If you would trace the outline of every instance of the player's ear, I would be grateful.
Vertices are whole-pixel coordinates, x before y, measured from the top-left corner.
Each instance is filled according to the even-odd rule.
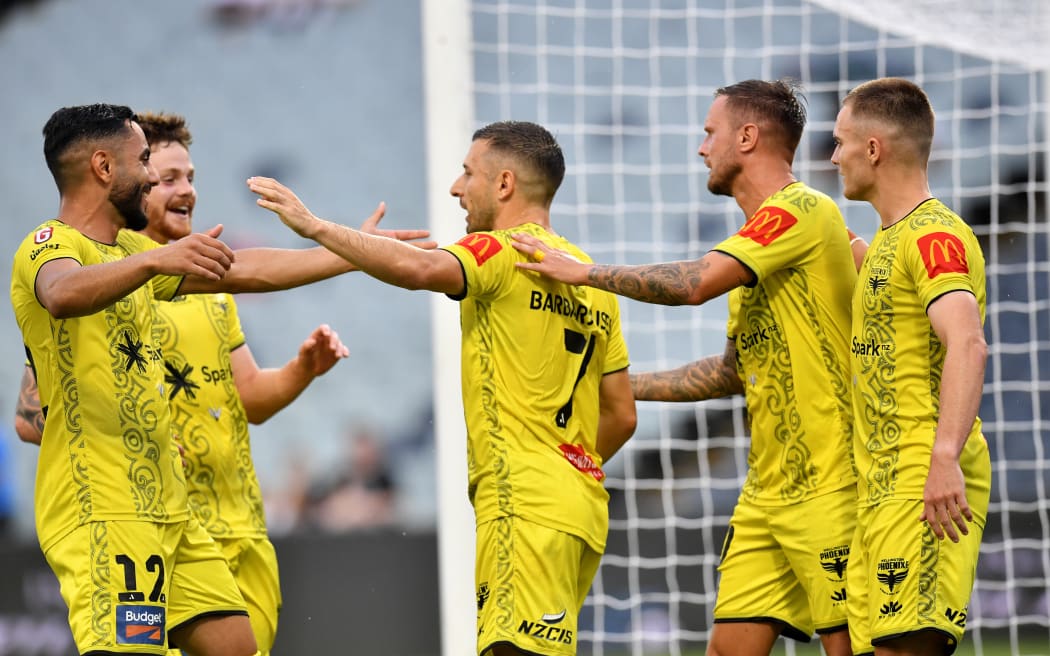
[[[114,172],[115,166],[111,153],[105,150],[100,149],[92,152],[89,163],[92,174],[101,181],[108,184],[111,180]]]
[[[499,185],[497,191],[499,200],[504,200],[512,194],[516,185],[516,177],[513,171],[506,169],[500,171],[498,178]]]
[[[874,137],[870,137],[867,142],[866,153],[867,157],[872,165],[876,164],[880,160],[882,147],[880,140]]]
[[[737,136],[738,140],[738,146],[741,152],[751,152],[757,145],[759,137],[759,129],[757,125],[753,123],[747,123],[739,128]]]

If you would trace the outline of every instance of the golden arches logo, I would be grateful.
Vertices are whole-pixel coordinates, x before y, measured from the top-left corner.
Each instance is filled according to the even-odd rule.
[[[751,239],[763,246],[767,246],[797,223],[797,219],[790,213],[780,207],[772,206],[763,206],[748,220],[737,234],[742,237]]]
[[[960,238],[947,232],[936,232],[921,236],[918,240],[917,245],[927,272],[928,278],[932,279],[939,275],[947,273],[958,273],[965,274],[969,273],[969,269],[966,255],[965,246]]]
[[[481,233],[476,233],[465,236],[456,243],[469,251],[474,257],[479,267],[486,261],[502,250],[502,245],[496,238],[489,234]]]

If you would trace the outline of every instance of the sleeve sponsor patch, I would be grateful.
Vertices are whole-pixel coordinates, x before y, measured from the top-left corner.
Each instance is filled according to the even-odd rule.
[[[474,257],[478,266],[482,265],[501,250],[503,246],[493,235],[481,233],[467,235],[455,243],[470,251]]]
[[[920,236],[916,242],[927,272],[928,278],[932,279],[942,274],[949,273],[957,273],[968,274],[969,270],[964,244],[957,236],[944,232],[937,232]]]
[[[763,206],[748,220],[738,233],[740,237],[748,238],[763,246],[767,246],[782,235],[798,222],[797,218],[782,208],[774,206]]]
[[[41,244],[46,242],[52,237],[53,231],[53,227],[46,227],[37,231],[34,235],[34,244]]]

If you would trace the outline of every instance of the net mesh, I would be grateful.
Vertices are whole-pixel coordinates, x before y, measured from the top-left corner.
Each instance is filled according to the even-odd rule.
[[[989,365],[981,413],[994,462],[992,502],[962,654],[1050,653],[1050,424],[1050,283],[1047,218],[1047,43],[1048,5],[1040,0],[882,3],[806,2],[800,0],[475,0],[471,3],[474,111],[478,125],[501,119],[533,120],[547,126],[562,143],[570,169],[552,211],[553,226],[603,263],[632,264],[698,257],[741,226],[743,218],[733,201],[706,191],[706,170],[696,153],[706,112],[716,88],[747,78],[795,77],[805,86],[810,118],[796,161],[796,174],[814,187],[839,196],[840,182],[829,160],[833,147],[831,132],[841,98],[857,83],[881,76],[909,77],[927,89],[937,114],[937,134],[930,166],[932,192],[967,219],[980,237],[987,257]],[[741,399],[693,404],[639,404],[640,426],[628,448],[609,464],[608,486],[612,495],[609,546],[580,620],[580,654],[696,654],[709,637],[720,547],[746,468],[747,439]],[[700,308],[672,308],[621,301],[633,372],[666,369],[724,350],[726,303],[716,300]],[[870,206],[838,198],[849,223],[858,234],[871,236],[878,220]]]

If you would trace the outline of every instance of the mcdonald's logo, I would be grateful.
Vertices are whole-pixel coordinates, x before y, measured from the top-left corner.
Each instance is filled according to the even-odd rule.
[[[967,274],[969,271],[964,244],[957,236],[944,232],[935,232],[918,237],[917,245],[927,271],[928,278],[932,279],[942,274],[949,273],[956,273]]]
[[[763,206],[748,220],[737,234],[742,237],[751,239],[763,246],[767,246],[797,223],[797,219],[789,212],[779,207],[773,206]]]
[[[478,266],[482,265],[489,259],[499,252],[503,247],[501,243],[492,235],[484,233],[476,233],[465,236],[456,243],[469,251],[474,257]]]

